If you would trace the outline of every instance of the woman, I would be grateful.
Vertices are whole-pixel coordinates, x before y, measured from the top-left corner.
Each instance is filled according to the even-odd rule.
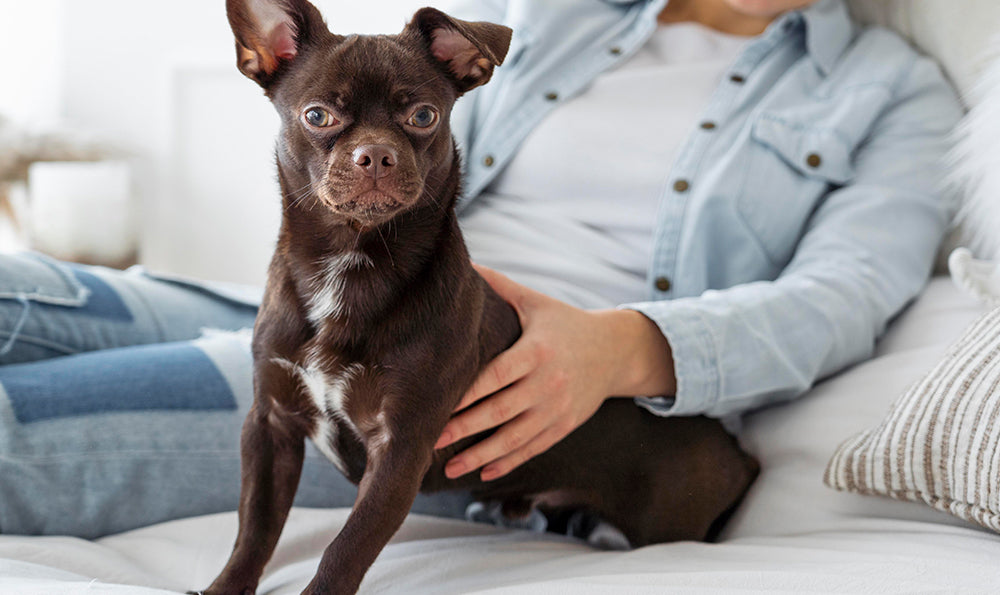
[[[729,416],[803,394],[816,380],[869,356],[886,323],[925,283],[949,214],[938,188],[948,133],[960,116],[959,103],[935,66],[887,31],[857,29],[841,0],[570,0],[548,2],[476,0],[451,12],[461,19],[501,22],[516,31],[508,59],[491,83],[460,101],[452,122],[466,159],[466,195],[459,208],[470,251],[489,281],[518,311],[525,331],[520,341],[490,364],[464,399],[437,446],[498,425],[495,436],[454,457],[446,472],[497,478],[567,435],[613,395],[631,398],[654,414]],[[95,535],[164,519],[234,508],[238,486],[237,432],[249,399],[249,358],[240,341],[217,337],[196,344],[166,343],[0,368],[0,380],[12,405],[0,409],[0,465],[5,467],[0,504],[0,531]],[[48,274],[64,305],[40,305],[14,290],[5,307],[6,358],[24,362],[22,347],[75,350],[131,343],[191,339],[200,326],[249,326],[254,309],[197,288],[92,270],[75,271],[14,258],[4,275],[15,279]],[[329,464],[308,456],[297,504],[322,506],[349,505],[354,495]],[[421,499],[413,510],[460,516],[467,503],[462,494]],[[98,339],[85,346],[53,339],[40,324],[65,315],[58,328]],[[148,386],[146,391],[109,386],[104,365]],[[42,372],[48,401],[29,389]],[[111,328],[138,336],[107,339]],[[90,284],[89,302],[72,292]],[[31,267],[22,275],[6,274],[14,266]],[[153,393],[144,404],[131,396]],[[61,388],[67,399],[50,398]]]

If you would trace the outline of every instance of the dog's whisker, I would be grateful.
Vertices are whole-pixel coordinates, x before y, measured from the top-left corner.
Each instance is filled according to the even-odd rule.
[[[297,198],[294,202],[289,205],[289,208],[295,207],[303,202],[307,199],[312,198],[316,196],[314,191],[311,189],[301,196]],[[310,206],[310,211],[315,204],[315,203]]]
[[[289,210],[297,206],[308,198],[315,196],[315,190],[311,184],[307,184],[296,191],[288,193],[290,201],[285,210]]]
[[[312,183],[308,183],[296,190],[286,193],[290,196],[297,196],[304,191],[312,187]]]
[[[308,182],[301,187],[297,190],[293,192],[297,193],[300,192],[312,186],[312,182]]]
[[[436,177],[430,174],[429,173],[426,177],[426,181],[429,181],[436,184],[439,184],[445,181],[445,178],[441,177]]]
[[[418,90],[427,85],[433,82],[439,78],[435,76],[418,85],[412,89],[411,94],[413,90],[414,91]]]
[[[313,194],[309,192],[291,202],[288,207],[289,210],[297,206]]]
[[[291,195],[294,198],[298,199],[305,195],[311,194],[314,190],[312,185],[308,185],[297,191]]]
[[[302,202],[300,201],[296,201],[290,204],[289,204],[286,210],[291,210],[298,206],[299,202]]]
[[[376,230],[386,250],[387,255],[389,256],[390,262],[390,266],[395,270],[395,266],[391,251],[388,244],[385,239],[382,233],[381,228],[377,227],[376,226]]]
[[[354,244],[353,249],[354,251],[358,251],[360,245],[360,241],[363,234],[363,230],[358,230],[358,231]]]

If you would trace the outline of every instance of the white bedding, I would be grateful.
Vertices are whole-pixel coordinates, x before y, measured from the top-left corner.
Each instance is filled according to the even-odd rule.
[[[931,366],[983,307],[939,277],[899,319],[879,345],[877,357],[817,386],[809,395],[792,404],[757,413],[747,420],[742,436],[746,446],[760,458],[764,471],[719,544],[682,543],[652,546],[625,553],[595,551],[572,540],[412,515],[372,568],[361,587],[367,593],[609,593],[1000,593],[1000,536],[916,504],[833,492],[821,483],[828,456],[842,440],[876,423],[894,399]],[[137,593],[181,592],[206,586],[223,566],[236,532],[235,513],[172,522],[90,542],[71,538],[0,536],[0,594]],[[298,593],[310,580],[322,551],[343,523],[348,511],[295,509],[260,588],[259,593]]]

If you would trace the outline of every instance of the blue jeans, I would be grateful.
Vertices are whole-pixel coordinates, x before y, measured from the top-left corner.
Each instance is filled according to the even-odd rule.
[[[140,271],[124,272],[65,264],[33,254],[0,255],[0,534],[60,534],[92,538],[168,520],[237,509],[240,478],[239,433],[253,397],[250,333],[256,313],[256,304],[190,284],[155,278]],[[351,507],[357,490],[309,443],[295,505],[313,507]],[[418,497],[412,511],[462,519],[471,497],[463,492]]]

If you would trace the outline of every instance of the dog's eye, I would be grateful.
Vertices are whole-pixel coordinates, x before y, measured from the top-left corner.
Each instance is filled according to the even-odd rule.
[[[429,107],[422,107],[414,112],[407,121],[408,124],[415,127],[424,129],[429,128],[437,122],[438,116],[436,111]]]
[[[310,125],[317,128],[325,128],[337,125],[340,122],[331,113],[324,109],[319,107],[312,107],[305,111],[303,116],[306,122]]]

